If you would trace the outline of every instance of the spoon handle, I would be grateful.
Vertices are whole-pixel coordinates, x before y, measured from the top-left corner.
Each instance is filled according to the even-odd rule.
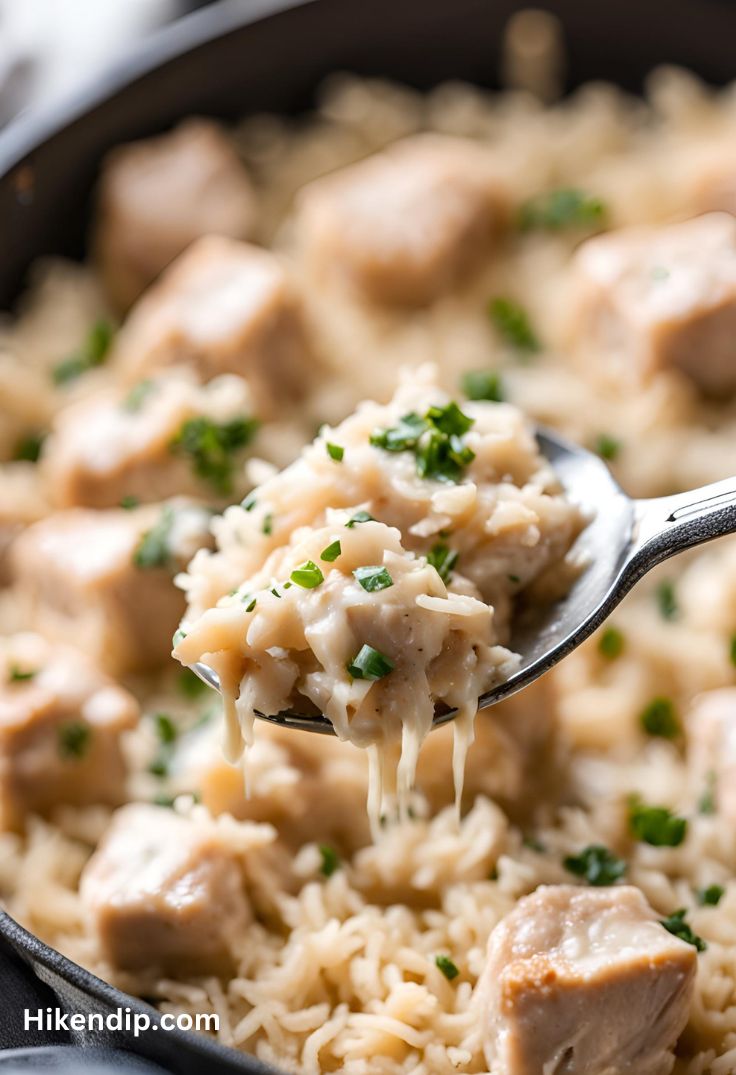
[[[634,506],[634,528],[628,567],[638,577],[671,556],[710,540],[736,532],[736,477],[731,477],[690,491],[665,497],[635,501]]]

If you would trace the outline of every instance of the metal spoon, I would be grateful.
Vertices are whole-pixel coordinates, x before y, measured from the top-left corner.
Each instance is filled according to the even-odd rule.
[[[654,499],[633,500],[625,495],[612,477],[605,463],[597,456],[544,429],[536,434],[541,452],[552,465],[570,500],[594,515],[574,546],[586,566],[563,600],[539,608],[515,630],[508,645],[523,658],[516,674],[479,697],[479,709],[484,709],[521,690],[559,662],[586,639],[606,619],[631,588],[647,572],[668,557],[715,538],[736,532],[736,476],[688,492]],[[332,725],[323,715],[309,716],[290,711],[274,715],[258,713],[259,718],[294,729],[335,734]],[[193,669],[206,684],[219,691],[219,678],[209,667],[198,663]],[[438,708],[433,721],[436,727],[453,719],[456,711]]]

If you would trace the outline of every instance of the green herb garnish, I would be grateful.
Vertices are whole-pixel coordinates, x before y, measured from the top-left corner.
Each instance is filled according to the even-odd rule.
[[[13,453],[13,460],[35,463],[39,460],[43,443],[45,439],[46,434],[42,433],[28,433],[21,438],[16,444]]]
[[[248,613],[252,612],[255,608],[257,604],[257,598],[253,597],[250,601],[246,607],[245,611]]]
[[[91,728],[87,724],[77,721],[73,721],[59,726],[58,733],[58,742],[60,754],[64,757],[79,759],[83,757],[87,750],[91,739]]]
[[[462,390],[469,400],[480,401],[503,402],[505,394],[500,374],[495,371],[476,370],[465,373],[461,381]]]
[[[611,626],[606,628],[600,636],[598,642],[598,649],[600,654],[608,660],[612,660],[617,658],[623,653],[625,646],[625,639],[623,634],[617,627]]]
[[[178,730],[176,724],[168,714],[160,712],[153,715],[154,726],[157,735],[161,743],[170,744],[174,742],[178,735]]]
[[[670,580],[665,580],[657,586],[656,597],[660,613],[663,618],[668,621],[672,621],[677,617],[679,610],[674,585]]]
[[[594,451],[603,459],[607,461],[613,461],[619,456],[622,446],[620,440],[606,433],[599,433],[594,441],[593,446]]]
[[[273,513],[267,513],[264,518],[261,529],[262,529],[262,533],[266,536],[271,536],[273,532]]]
[[[393,586],[393,579],[385,567],[378,565],[372,566],[359,567],[353,571],[353,575],[360,584],[362,588],[368,592],[376,592]]]
[[[375,521],[374,517],[364,510],[360,510],[353,515],[345,525],[347,528],[352,529],[358,524],[359,524],[371,521]]]
[[[725,893],[725,888],[717,884],[713,884],[697,891],[697,895],[698,903],[702,906],[717,906]]]
[[[339,462],[343,461],[345,448],[338,445],[327,441],[326,448],[328,454],[333,461]]]
[[[447,584],[450,580],[459,557],[459,553],[441,542],[434,545],[427,555],[427,560],[429,565],[435,568],[443,582]]]
[[[335,540],[323,550],[320,555],[320,559],[327,562],[334,562],[341,554],[341,544],[339,540]]]
[[[133,510],[140,505],[140,501],[137,496],[129,494],[122,497],[119,503],[119,507],[124,510]]]
[[[449,982],[459,975],[459,970],[455,963],[447,956],[438,954],[435,958],[435,964]]]
[[[395,666],[391,660],[368,644],[364,644],[353,659],[347,665],[348,672],[355,679],[362,679],[374,681],[381,679],[394,670]]]
[[[536,353],[541,349],[540,343],[533,329],[527,312],[518,304],[512,300],[504,297],[498,297],[490,301],[489,308],[489,315],[494,326],[506,342],[519,352],[529,355]]]
[[[462,443],[462,436],[473,426],[474,420],[462,412],[455,402],[442,407],[434,406],[430,408],[424,418],[413,412],[402,417],[396,427],[375,430],[369,440],[373,446],[391,452],[411,451],[415,454],[417,474],[424,478],[450,482],[458,481],[465,467],[473,461],[476,453]]]
[[[667,846],[672,847],[679,846],[685,838],[688,824],[686,819],[675,815],[666,807],[649,807],[634,799],[629,806],[629,827],[632,834],[635,838],[653,846]]]
[[[692,928],[685,922],[686,909],[682,908],[674,912],[666,918],[660,921],[660,924],[670,933],[682,940],[694,946],[698,952],[704,952],[707,948],[707,944],[703,939],[693,932]]]
[[[564,868],[575,875],[585,878],[588,883],[593,886],[602,886],[611,885],[623,877],[627,869],[626,862],[616,856],[603,845],[589,845],[577,855],[565,857],[563,861]]]
[[[649,736],[673,739],[679,735],[681,730],[673,702],[669,699],[664,697],[657,697],[648,704],[640,715],[640,722],[643,729]]]
[[[179,672],[177,683],[179,691],[187,698],[192,699],[199,697],[208,690],[207,684],[189,668],[184,668]]]
[[[706,775],[706,787],[698,801],[697,807],[699,814],[706,816],[716,814],[716,776],[715,772],[711,770]]]
[[[729,655],[730,661],[732,665],[736,666],[736,634],[731,636],[729,644]]]
[[[181,641],[187,637],[187,632],[182,629],[183,628],[178,628],[174,633],[172,640],[172,648],[175,648],[179,643]]]
[[[320,872],[326,877],[331,877],[340,866],[340,860],[337,852],[330,845],[322,844],[318,846],[321,860]]]
[[[37,670],[22,669],[17,664],[10,664],[8,671],[8,682],[26,682],[34,679],[37,674]]]
[[[241,506],[246,512],[250,512],[256,507],[257,499],[254,492],[250,492],[241,502]]]
[[[133,562],[136,567],[143,569],[161,568],[170,565],[171,551],[169,545],[169,540],[174,518],[174,514],[171,508],[165,507],[158,521],[151,529],[144,533],[133,555]]]
[[[599,227],[606,217],[606,206],[600,199],[575,188],[561,188],[538,194],[522,204],[518,216],[518,225],[522,232],[537,229],[551,231]]]
[[[199,416],[185,421],[170,446],[172,451],[190,457],[194,473],[209,484],[217,492],[225,496],[232,491],[234,462],[233,456],[251,441],[258,427],[257,420],[241,416],[220,424],[205,416]]]
[[[81,375],[93,368],[100,366],[105,362],[113,339],[114,331],[112,326],[108,321],[99,320],[92,327],[87,337],[77,352],[53,367],[52,375],[54,383],[58,385],[65,385],[75,380]]]
[[[324,576],[320,568],[313,561],[308,560],[292,571],[290,577],[291,581],[302,588],[309,589],[317,588],[324,580]]]
[[[154,382],[148,378],[139,382],[131,388],[121,405],[123,410],[129,413],[136,413],[140,411],[147,398],[154,388]]]

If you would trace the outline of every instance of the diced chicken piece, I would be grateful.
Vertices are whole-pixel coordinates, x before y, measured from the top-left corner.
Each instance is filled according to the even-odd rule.
[[[10,551],[14,540],[25,527],[39,519],[48,512],[48,505],[42,492],[36,464],[19,462],[0,465],[0,586],[6,585],[12,578]]]
[[[713,810],[728,824],[736,824],[736,688],[725,688],[704,693],[697,700],[687,720],[688,750],[688,760],[692,795],[698,801],[704,800],[713,804]]]
[[[576,258],[580,300],[576,321],[577,341],[586,358],[591,351],[624,375],[648,377],[662,369],[679,370],[708,395],[722,395],[736,390],[736,353],[732,342],[736,333],[736,218],[715,212],[680,224],[657,228],[628,229],[592,239],[582,246]]]
[[[108,296],[119,310],[125,311],[167,266],[195,240],[206,235],[221,235],[241,240],[250,237],[255,217],[254,193],[249,179],[228,137],[216,123],[202,120],[188,120],[167,134],[115,148],[104,161],[100,184],[94,246]]]
[[[173,501],[169,505],[99,512],[79,508],[57,513],[32,525],[14,541],[12,556],[18,589],[29,605],[28,614],[35,628],[52,639],[70,640],[113,673],[155,668],[169,656],[170,640],[183,611],[184,599],[173,583],[173,575],[185,565],[195,550],[208,541],[209,511]]]
[[[259,409],[272,413],[302,395],[309,371],[308,348],[298,302],[282,265],[273,254],[257,247],[212,235],[197,241],[177,260],[135,306],[117,339],[116,360],[121,374],[128,383],[135,383],[159,369],[174,365],[191,365],[204,380],[226,372],[244,376],[253,390]]]
[[[343,277],[368,298],[380,302],[426,304],[451,289],[490,253],[506,212],[506,200],[490,152],[467,140],[424,134],[408,138],[369,158],[310,184],[300,194],[297,226],[300,245],[317,273]]]
[[[67,646],[51,645],[37,635],[23,634],[4,639],[0,647],[0,830],[20,830],[28,813],[46,814],[59,804],[85,805],[103,803],[116,805],[124,799],[126,768],[120,742],[121,733],[136,724],[139,708],[134,697],[103,674],[82,653]]]
[[[82,902],[90,917],[102,953],[115,967],[132,970],[155,969],[164,974],[178,975],[226,973],[232,966],[232,952],[251,918],[240,857],[242,849],[228,841],[227,834],[207,819],[191,820],[169,809],[143,804],[129,804],[117,812],[103,841],[83,872],[80,889]]]
[[[59,413],[46,447],[42,469],[49,496],[57,507],[84,506],[102,508],[118,506],[126,497],[142,502],[158,501],[177,494],[205,497],[211,500],[243,495],[248,486],[244,471],[244,457],[257,427],[247,383],[233,375],[224,375],[201,387],[192,376],[180,371],[145,380],[127,390],[111,389],[88,396]]]
[[[245,798],[242,768],[227,763],[222,756],[222,729],[210,724],[180,751],[176,775],[178,789],[199,791],[203,805],[214,815],[229,814],[238,819],[272,823],[278,829],[279,839],[295,852],[308,842],[327,842],[348,854],[371,841],[365,806],[365,757],[350,746],[330,736],[296,735],[292,731],[264,723],[247,757],[249,796]]]
[[[542,886],[522,900],[490,933],[486,965],[475,991],[487,1062],[493,1075],[542,1075],[553,1072],[568,1075],[617,1075],[626,1071],[640,1075],[668,1075],[674,1063],[673,1049],[687,1021],[696,970],[696,949],[665,930],[639,890],[629,886],[593,889],[564,885]]]

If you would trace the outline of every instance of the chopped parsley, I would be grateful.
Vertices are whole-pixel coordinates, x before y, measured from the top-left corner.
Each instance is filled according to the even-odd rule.
[[[345,525],[346,528],[353,529],[358,524],[371,521],[375,521],[374,517],[364,510],[360,510],[354,514]]]
[[[309,559],[292,571],[290,577],[291,581],[302,588],[309,589],[313,589],[320,585],[324,580],[324,576],[319,566]]]
[[[175,648],[181,641],[187,637],[187,632],[182,629],[183,628],[178,628],[174,633],[172,640],[172,647]]]
[[[161,743],[166,744],[170,744],[174,742],[178,735],[178,730],[176,724],[167,713],[159,712],[153,715],[154,726],[157,736]]]
[[[441,542],[434,545],[427,555],[427,560],[430,566],[434,567],[444,583],[448,583],[458,562],[459,554],[456,550],[452,550],[447,544]]]
[[[609,660],[613,660],[619,657],[623,653],[625,646],[625,638],[622,632],[617,628],[613,626],[605,628],[598,641],[598,650],[601,655]]]
[[[541,349],[540,343],[533,329],[527,312],[518,304],[512,300],[504,297],[496,297],[489,303],[489,315],[493,324],[503,339],[517,351],[529,355],[536,353]]]
[[[697,803],[697,809],[700,814],[706,816],[716,814],[716,776],[715,772],[711,770],[706,774],[706,786]]]
[[[592,886],[604,886],[613,884],[624,876],[627,866],[624,860],[616,856],[603,845],[589,845],[578,854],[564,858],[563,865],[567,871],[577,876],[582,877]]]
[[[189,668],[184,668],[179,673],[177,683],[180,693],[189,699],[195,699],[208,690],[207,684]]]
[[[449,982],[454,980],[460,973],[458,968],[454,962],[446,955],[437,955],[435,958],[435,964]]]
[[[660,613],[664,620],[671,621],[677,617],[679,610],[674,586],[672,582],[668,580],[664,580],[658,585],[656,593],[656,597]]]
[[[34,679],[37,674],[37,670],[22,669],[17,664],[11,664],[8,670],[8,682],[26,682]]]
[[[681,730],[673,702],[665,697],[656,697],[645,708],[640,715],[640,722],[643,729],[649,736],[673,739],[679,735]]]
[[[136,567],[143,569],[163,568],[169,565],[171,557],[171,551],[169,545],[169,540],[174,518],[174,514],[171,508],[166,507],[162,512],[158,522],[149,530],[143,534],[133,556],[133,562]]]
[[[660,923],[667,931],[685,942],[694,946],[698,952],[704,952],[707,948],[707,944],[703,939],[693,932],[692,928],[685,921],[686,909],[681,908],[664,919],[660,920]]]
[[[729,655],[730,661],[732,665],[736,666],[736,634],[731,636],[729,644]]]
[[[58,739],[59,751],[62,757],[81,759],[87,751],[91,738],[91,728],[86,724],[79,721],[74,721],[60,725],[58,732]]]
[[[467,372],[463,377],[461,382],[462,390],[469,400],[480,401],[503,402],[505,394],[501,377],[497,371],[476,370]]]
[[[14,449],[13,456],[13,461],[22,461],[34,463],[38,462],[45,437],[45,433],[28,433],[21,438],[16,444]]]
[[[368,644],[364,644],[353,659],[347,665],[348,672],[355,679],[362,679],[374,681],[381,679],[394,670],[395,666],[390,659]]]
[[[218,494],[227,495],[232,491],[232,478],[234,466],[234,455],[251,441],[258,427],[257,420],[241,416],[219,424],[209,417],[201,415],[185,421],[170,446],[172,451],[190,457],[193,470],[197,477],[207,482]]]
[[[136,413],[140,411],[144,403],[154,388],[154,382],[148,378],[139,382],[131,388],[121,405],[123,410],[129,413]]]
[[[107,320],[99,320],[92,327],[79,349],[73,354],[55,366],[52,371],[52,376],[54,383],[61,386],[72,382],[91,369],[102,365],[106,361],[113,338],[114,333],[112,325]]]
[[[345,448],[338,445],[327,441],[326,446],[327,453],[334,462],[342,462],[344,455]]]
[[[140,505],[140,501],[138,497],[129,494],[122,497],[118,506],[124,510],[132,510],[136,508]]]
[[[248,613],[252,612],[255,608],[257,604],[257,598],[253,597],[250,601],[246,607],[245,611]]]
[[[334,562],[341,554],[341,544],[339,540],[335,540],[323,550],[320,555],[320,559],[326,562]]]
[[[456,403],[452,402],[443,407],[431,406],[424,417],[413,412],[403,416],[395,427],[375,430],[370,438],[371,445],[389,452],[411,451],[415,456],[417,473],[423,478],[449,482],[458,482],[465,467],[473,461],[475,453],[462,442],[462,436],[472,427],[474,420],[463,413]]]
[[[320,872],[327,878],[331,877],[340,866],[340,860],[338,854],[332,846],[326,844],[318,845],[321,858]]]
[[[262,528],[262,533],[266,536],[271,536],[273,532],[273,513],[267,513],[263,519]]]
[[[254,492],[250,492],[241,502],[241,506],[246,512],[250,512],[256,507],[257,499]]]
[[[613,461],[619,456],[622,446],[620,440],[607,433],[598,434],[593,443],[593,449],[601,458],[607,461]]]
[[[697,891],[697,895],[698,903],[702,906],[717,906],[725,893],[725,888],[717,884],[713,884]]]
[[[647,806],[635,799],[629,804],[629,828],[632,834],[636,839],[654,846],[667,846],[672,847],[679,846],[685,838],[688,824],[686,819],[675,815],[667,808]]]
[[[558,231],[566,229],[587,229],[600,226],[604,221],[606,214],[606,207],[601,199],[574,188],[560,188],[538,194],[522,204],[518,216],[518,225],[521,231],[537,230]]]
[[[387,569],[380,565],[375,566],[368,566],[356,568],[353,572],[354,577],[360,584],[363,589],[368,592],[376,592],[393,586],[393,580]]]

